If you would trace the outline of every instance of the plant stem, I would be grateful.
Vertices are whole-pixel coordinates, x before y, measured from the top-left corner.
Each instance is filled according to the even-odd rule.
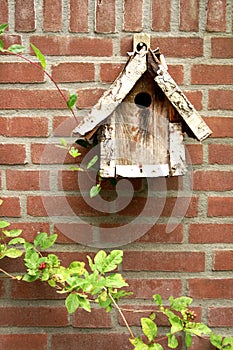
[[[130,327],[121,309],[112,296],[110,292],[108,292],[108,294],[113,303],[115,307],[118,311],[122,318],[122,319],[124,322],[132,338],[135,338],[135,336]]]
[[[18,278],[10,274],[6,271],[1,268],[0,267],[0,272],[4,273],[7,277],[9,277],[13,279],[17,279]]]
[[[44,73],[52,82],[55,86],[61,96],[67,105],[67,99],[65,95],[56,82],[50,74],[45,70],[43,70],[42,66],[36,62],[35,62],[23,55],[19,53],[15,53],[7,50],[4,51],[7,52],[7,53],[18,57],[28,62],[34,66],[39,69],[42,69]],[[72,115],[76,121],[77,123],[78,121],[73,109],[71,108],[66,107],[71,111]]]

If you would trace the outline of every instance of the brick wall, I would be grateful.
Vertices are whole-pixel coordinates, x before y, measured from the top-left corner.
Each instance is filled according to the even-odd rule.
[[[182,180],[175,178],[164,181],[166,193],[158,220],[153,218],[156,211],[156,195],[162,180],[154,179],[151,183],[152,204],[143,214],[151,224],[149,229],[132,222],[141,215],[148,197],[146,181],[133,180],[134,194],[130,203],[117,212],[110,213],[111,200],[116,200],[115,191],[108,183],[104,184],[104,209],[100,211],[97,204],[87,203],[89,181],[77,182],[77,174],[68,169],[72,160],[63,150],[56,147],[61,136],[70,141],[70,133],[76,124],[55,88],[39,70],[27,63],[12,56],[0,55],[0,171],[1,197],[4,201],[0,209],[0,215],[11,222],[13,227],[22,228],[26,238],[32,240],[39,231],[59,232],[59,239],[55,249],[64,265],[75,259],[84,259],[88,253],[97,252],[92,243],[94,239],[102,245],[120,242],[115,229],[122,227],[130,243],[124,246],[124,260],[121,270],[134,292],[134,297],[125,301],[124,305],[147,307],[151,305],[151,298],[154,293],[161,293],[165,298],[185,294],[193,297],[198,317],[218,332],[232,336],[233,324],[233,263],[233,201],[232,197],[233,183],[232,167],[233,161],[233,72],[232,65],[233,51],[232,18],[233,5],[231,0],[90,0],[14,0],[0,0],[0,23],[9,22],[9,28],[4,38],[5,46],[20,42],[26,47],[26,57],[33,58],[30,43],[36,44],[47,57],[48,70],[66,95],[68,90],[78,92],[77,115],[78,121],[85,115],[120,72],[127,58],[127,51],[132,51],[132,37],[135,32],[148,32],[151,36],[152,48],[159,46],[166,57],[171,74],[187,95],[213,131],[212,137],[200,143],[186,136],[187,147],[193,167],[188,176],[193,179],[193,190],[189,188],[188,201],[180,195]],[[50,288],[39,283],[29,284],[1,279],[0,284],[0,349],[5,350],[23,350],[27,347],[37,350],[110,349],[130,349],[126,331],[116,313],[107,314],[96,308],[91,315],[80,310],[72,317],[68,316],[64,306],[64,300]],[[167,233],[167,224],[173,210],[178,207],[180,221],[171,233]],[[1,261],[1,266],[14,273],[22,271],[22,264],[10,261]],[[138,314],[127,314],[130,324],[136,328],[139,324]],[[192,349],[210,349],[208,343],[200,345],[197,338]],[[129,235],[138,231],[137,242]],[[166,324],[161,320],[162,332],[166,332]],[[83,159],[86,151],[80,147]]]

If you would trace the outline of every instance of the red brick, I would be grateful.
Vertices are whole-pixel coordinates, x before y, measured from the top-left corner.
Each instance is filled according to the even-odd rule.
[[[25,238],[27,241],[32,242],[37,234],[41,232],[45,232],[49,233],[50,232],[50,228],[49,223],[43,222],[14,222],[16,223],[11,223],[9,227],[11,229],[20,229],[22,230],[21,237]]]
[[[77,349],[77,343],[79,349],[86,350],[90,350],[97,349],[95,350],[104,349],[109,349],[109,345],[112,350],[117,350],[121,349],[128,350],[132,350],[132,346],[129,341],[129,335],[124,333],[121,334],[117,333],[112,333],[108,332],[107,334],[101,333],[83,333],[76,334],[78,333],[70,334],[64,334],[64,333],[52,335],[52,350],[63,350],[65,349],[70,350]]]
[[[78,56],[86,56],[107,57],[112,56],[113,52],[113,44],[112,39],[106,38],[84,37],[77,37],[59,36],[55,36],[51,35],[49,36],[31,36],[31,42],[42,51],[45,55],[67,56],[71,55]]]
[[[0,129],[1,127],[0,133],[1,135],[9,137],[37,137],[48,136],[48,122],[47,118],[41,117],[11,117],[13,118],[0,117]]]
[[[140,216],[143,211],[143,216],[157,216],[157,215],[166,217],[170,217],[176,205],[176,216],[182,217],[186,216],[187,217],[192,217],[197,216],[198,207],[197,209],[198,199],[194,197],[193,198],[179,197],[156,198],[147,197],[149,198],[139,197],[134,197],[130,202],[125,208],[118,212],[119,215],[130,216]],[[123,203],[119,202],[119,206]],[[146,210],[144,208],[146,204]]]
[[[22,44],[21,37],[20,35],[13,35],[3,34],[2,36],[1,34],[1,39],[3,43],[4,48],[6,49],[10,46],[14,44],[20,44],[20,45]],[[3,54],[3,55],[7,55],[5,54]],[[2,56],[2,52],[1,54]]]
[[[182,287],[181,280],[179,279],[149,279],[142,278],[138,279],[127,279],[127,282],[130,286],[126,288],[130,291],[133,291],[133,298],[151,299],[154,294],[157,293],[162,295],[164,299],[165,299],[169,298],[172,294],[173,297],[177,297],[181,295],[182,291]]]
[[[228,216],[232,216],[233,210],[233,197],[208,197],[208,216],[219,217]]]
[[[209,147],[209,163],[212,164],[232,164],[233,162],[233,146],[230,144],[210,144]]]
[[[96,4],[96,16],[95,31],[98,33],[111,33],[115,32],[115,15],[116,15],[115,11],[115,7],[116,5],[115,0],[108,0],[107,2],[103,1],[97,1]]]
[[[112,328],[112,323],[110,314],[108,313],[103,309],[96,309],[92,308],[91,313],[89,313],[82,309],[78,309],[76,313],[74,314],[73,319],[73,327],[84,328],[97,328],[95,329],[102,328]]]
[[[0,144],[0,164],[16,165],[17,164],[25,164],[26,162],[26,152],[25,145],[17,144]]]
[[[155,48],[159,46],[162,53],[167,57],[181,57],[179,58],[198,57],[203,56],[203,39],[199,38],[200,37],[195,38],[175,37],[151,37],[151,48]],[[132,37],[126,37],[121,39],[121,55],[126,55],[128,51],[132,51],[133,44],[132,43]]]
[[[232,271],[233,269],[233,250],[224,250],[220,251],[216,251],[214,257],[214,270],[221,271]]]
[[[179,37],[173,38],[169,37],[165,38],[159,38],[153,37],[152,40],[151,47],[153,48],[159,46],[161,51],[165,56],[170,57],[178,57],[182,58],[193,57],[199,57],[203,55],[203,41],[200,37],[192,38]]]
[[[58,234],[58,237],[57,242],[60,243],[69,243],[73,242],[86,244],[90,244],[94,242],[95,236],[94,238],[93,227],[90,225],[88,225],[80,223],[57,223],[54,228],[54,232]]]
[[[29,283],[21,281],[11,280],[11,298],[15,300],[46,300],[63,299],[67,296],[66,295],[57,293],[55,289],[50,287],[49,285],[45,283],[40,281],[36,281],[32,283]]]
[[[52,75],[53,79],[57,82],[81,82],[94,81],[95,71],[94,64],[92,63],[87,63],[71,62],[69,63],[61,63],[57,65],[52,66]]]
[[[5,283],[2,279],[0,282],[0,298],[4,298],[6,295]]]
[[[197,171],[195,172],[194,173],[194,181],[193,188],[194,190],[209,191],[225,191],[232,190],[233,186],[233,173],[229,171]]]
[[[233,56],[233,38],[229,37],[228,38],[214,37],[215,38],[211,38],[211,43],[212,57],[219,58],[232,58]]]
[[[207,17],[206,30],[212,32],[226,31],[226,0],[208,0],[207,7]]]
[[[75,163],[74,159],[70,156],[66,150],[58,147],[59,145],[59,140],[57,145],[51,144],[43,144],[35,143],[31,145],[31,154],[32,162],[35,164],[68,164]],[[78,157],[79,161],[81,161],[81,157]]]
[[[6,173],[6,186],[8,190],[23,191],[47,190],[51,189],[50,188],[49,179],[49,171],[43,170],[45,171],[29,170],[7,170]]]
[[[189,100],[194,106],[196,110],[201,110],[202,108],[202,92],[200,91],[184,91],[184,93]]]
[[[88,6],[88,0],[71,0],[69,1],[70,5],[70,32],[88,32],[88,13],[89,15]]]
[[[211,327],[233,327],[233,307],[209,307],[208,312],[208,325]]]
[[[43,0],[43,30],[46,31],[54,32],[61,31],[62,25],[62,1],[60,0]]]
[[[4,62],[6,63],[0,63],[0,82],[3,83],[28,83],[43,82],[44,80],[44,74],[42,70],[43,69],[38,69],[38,68],[29,63],[12,63],[8,62],[8,63]]]
[[[1,197],[1,198],[3,201],[2,205],[0,207],[0,216],[13,217],[21,217],[20,202],[18,197]]]
[[[203,149],[202,145],[196,144],[186,144],[186,151],[187,157],[187,161],[190,165],[190,160],[192,164],[202,164],[203,160]]]
[[[152,0],[152,30],[157,31],[170,31],[171,9],[171,1],[169,0],[165,1],[161,0]]]
[[[124,64],[118,63],[102,63],[100,66],[100,81],[107,83],[111,83],[112,82],[116,79],[123,69],[124,68]]]
[[[0,108],[3,109],[67,109],[67,106],[63,99],[57,90],[38,90],[16,89],[0,89]],[[14,97],[12,100],[12,95]]]
[[[80,119],[81,122],[81,118],[78,118],[78,120],[76,121],[73,116],[71,117],[67,117],[59,116],[53,118],[53,135],[56,136],[69,136],[71,135],[73,130],[77,125],[77,121],[79,122]]]
[[[220,278],[212,279],[207,279],[205,278],[201,279],[195,278],[197,279],[191,279],[188,281],[189,293],[190,296],[197,299],[232,299],[233,297],[233,279],[229,278],[229,279]]]
[[[184,67],[181,65],[169,65],[168,68],[170,74],[176,82],[179,85],[183,84],[184,80]]]
[[[137,240],[138,242],[149,243],[177,243],[182,243],[183,239],[183,227],[182,225],[178,225],[172,232],[168,234],[166,231],[166,224],[155,224],[150,230]]]
[[[35,15],[34,0],[15,0],[15,30],[21,32],[30,32],[35,30]]]
[[[47,340],[48,342],[47,334],[39,333],[35,334],[29,333],[31,334],[26,334],[18,333],[16,334],[13,333],[9,334],[1,334],[0,337],[0,346],[2,350],[11,350],[15,349],[20,350],[25,350],[25,344],[27,344],[27,347],[34,350],[47,350]]]
[[[210,90],[209,93],[209,102],[208,109],[212,109],[215,110],[219,109],[226,110],[233,110],[233,90]]]
[[[1,307],[1,314],[2,316],[0,322],[0,326],[23,327],[61,327],[69,325],[68,315],[65,307],[45,307],[41,306],[39,307],[35,307],[29,306],[31,307]]]
[[[125,31],[140,31],[142,28],[142,16],[143,10],[142,12],[143,1],[141,0],[124,0],[124,26],[123,26]]]
[[[212,133],[211,137],[225,138],[226,137],[233,137],[233,118],[231,117],[224,117],[218,116],[220,117],[216,117],[204,118],[205,121],[211,129],[213,133]]]
[[[154,252],[150,251],[143,252],[137,251],[125,251],[124,254],[123,266],[123,270],[128,271],[165,271],[192,272],[196,271],[199,272],[204,271],[205,267],[205,253],[199,252],[180,252],[168,251],[164,252],[158,251]]]
[[[69,197],[61,196],[46,196],[42,197],[36,196],[27,196],[27,211],[29,215],[34,216],[42,217],[43,216],[60,216],[58,217],[67,216],[93,216],[100,215],[100,212],[93,207],[89,206],[82,197],[77,197],[67,196]],[[109,203],[105,200],[105,206],[106,210],[101,211],[101,215],[106,215],[110,212]],[[97,208],[98,207],[96,202],[95,204]]]
[[[191,347],[190,346],[189,350],[216,350],[216,349],[210,342],[209,337],[203,337],[193,336],[192,339],[193,339]]]
[[[97,103],[99,99],[103,94],[105,90],[104,89],[96,88],[88,88],[86,89],[78,89],[77,94],[78,92],[78,97],[77,104],[78,108],[88,108],[92,107]]]
[[[194,65],[192,66],[191,75],[191,80],[192,84],[200,84],[204,85],[213,84],[213,85],[220,84],[226,85],[227,84],[233,84],[233,73],[232,66],[230,65]]]
[[[199,28],[199,0],[181,0],[180,3],[180,30],[183,31],[195,31],[197,32]]]
[[[8,0],[2,0],[0,4],[0,23],[8,23]]]
[[[196,223],[198,224],[191,224],[189,230],[189,243],[231,243],[233,240],[233,224],[202,224]]]
[[[69,170],[58,171],[58,190],[69,191],[77,191],[79,190],[79,186],[78,181],[79,174],[77,171]],[[88,179],[87,180],[89,183]]]

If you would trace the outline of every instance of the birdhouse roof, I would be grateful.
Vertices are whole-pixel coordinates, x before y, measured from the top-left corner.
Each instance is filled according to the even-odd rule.
[[[93,135],[98,128],[104,121],[117,107],[130,92],[134,86],[147,70],[171,103],[197,139],[201,141],[209,136],[212,132],[191,103],[178,86],[168,72],[164,57],[160,52],[159,48],[152,50],[144,43],[139,43],[136,47],[134,44],[134,51],[129,54],[129,58],[125,66],[120,74],[107,91],[102,96],[79,125],[74,129],[73,134],[76,136],[84,136],[88,139]]]

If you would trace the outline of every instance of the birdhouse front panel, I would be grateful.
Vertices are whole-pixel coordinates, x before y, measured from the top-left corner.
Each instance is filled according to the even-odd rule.
[[[101,128],[100,137],[101,146],[100,173],[102,177],[122,176],[131,177],[153,177],[184,174],[186,168],[185,163],[185,154],[181,129],[181,122],[178,114],[162,91],[147,70],[139,80],[134,87],[106,121],[106,126]],[[173,155],[176,148],[176,157]],[[169,126],[173,123],[173,127]]]
[[[201,141],[210,135],[211,131],[194,107],[183,93],[169,74],[164,56],[160,52],[159,47],[155,50],[150,50],[148,35],[135,35],[134,46],[134,52],[129,53],[129,59],[120,75],[103,95],[92,109],[89,114],[74,130],[73,134],[91,141],[95,135],[100,143],[100,176],[105,177],[114,177],[118,176],[129,177],[151,177],[184,175],[186,171],[185,152],[182,130],[186,130],[193,137]]]

